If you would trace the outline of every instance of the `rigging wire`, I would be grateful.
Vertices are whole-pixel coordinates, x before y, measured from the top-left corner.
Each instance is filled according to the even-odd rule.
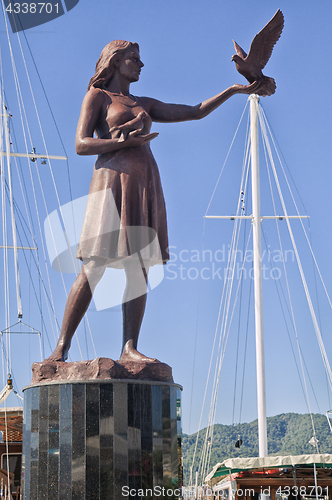
[[[222,174],[224,170],[226,164],[230,153],[231,151],[235,140],[243,118],[247,107],[248,105],[248,101],[247,101],[244,109],[237,127],[227,154],[224,162],[217,180],[213,191],[209,202],[205,213],[206,216],[210,207],[215,194]]]
[[[215,331],[209,365],[208,370],[207,379],[204,392],[203,400],[199,422],[194,451],[193,456],[191,469],[194,470],[194,466],[196,458],[197,449],[198,445],[201,426],[205,404],[212,366],[213,359],[216,346],[217,336],[221,315],[224,293],[225,295],[225,287],[226,279],[224,283],[220,303],[220,304],[216,326]],[[215,186],[213,192],[212,196],[208,204],[205,214],[206,217],[209,209],[223,171],[225,167],[227,159],[234,143],[235,138],[240,127],[245,111],[244,109],[230,147]],[[229,266],[229,261],[231,253],[230,250],[228,254],[228,258],[227,269]],[[203,230],[205,230],[205,223],[203,226]],[[232,240],[234,237],[234,230],[233,232]]]
[[[331,371],[315,314],[303,272],[302,266],[292,233],[287,212],[273,160],[270,145],[267,139],[267,135],[263,133],[265,153],[265,155],[269,157],[274,178],[282,205],[287,223],[288,230],[291,238],[307,300],[313,321],[316,334],[331,389],[332,387]],[[206,466],[209,462],[208,455],[211,456],[212,441],[213,433],[213,415],[215,412],[215,392],[217,384],[215,379],[213,386],[213,393],[208,421],[208,426],[205,435],[200,470],[200,475],[204,477],[204,473]],[[302,389],[304,393],[306,402],[310,404],[305,373],[306,371],[317,405],[318,403],[312,384],[309,372],[302,353],[298,337],[297,335],[297,342],[302,374],[302,378],[300,375],[291,341],[289,337],[297,370],[299,375]],[[220,332],[223,331],[224,323],[227,313],[227,305],[222,307],[223,300],[227,301],[229,289],[223,288],[222,299],[218,315],[217,325],[222,324]],[[308,237],[301,219],[300,220],[301,224],[310,249],[311,254],[329,302],[332,308],[331,300],[328,295],[326,287],[323,280]],[[217,364],[221,362],[226,342],[225,332],[220,334],[217,360]],[[292,196],[294,204],[299,214],[292,192],[276,147],[272,138],[287,184]],[[233,232],[230,248],[230,253],[232,256],[236,245],[236,232]],[[294,331],[297,332],[293,307],[291,304],[291,310],[288,309],[293,325]],[[259,117],[261,125],[261,130],[264,131],[264,124],[262,124],[262,115],[263,111],[260,109]],[[313,432],[315,438],[315,428],[310,407],[309,405],[308,409],[311,416]],[[199,434],[197,433],[193,464],[195,459]],[[279,288],[276,283],[277,290],[281,307],[282,303]],[[284,319],[288,335],[289,332],[284,311],[283,312]],[[283,257],[283,265],[285,269],[284,253],[281,245],[281,253]],[[215,186],[208,208],[210,207],[216,188]],[[228,268],[230,268],[229,264],[234,264],[231,256],[228,262]],[[212,353],[214,352],[216,343],[216,336],[215,336]],[[288,292],[289,288],[287,273],[286,276],[286,281]],[[241,403],[240,416],[242,411],[242,396],[241,397]],[[283,289],[280,283],[281,291],[284,297]],[[211,366],[209,366],[209,375],[210,377]],[[318,446],[316,441],[316,448],[318,453]],[[303,379],[305,387],[301,384]],[[204,394],[204,401],[205,403],[206,394]],[[278,223],[276,220],[276,225],[278,228]],[[243,385],[242,387],[242,394],[243,396]]]
[[[25,40],[39,80],[45,98],[62,146],[65,154],[67,156],[66,150],[56,121],[44,86],[25,33],[23,30]],[[29,83],[32,96],[43,140],[46,153],[48,154],[40,120],[34,95],[22,47],[20,39],[17,32],[17,35],[26,72]],[[65,235],[67,238],[67,233],[65,220],[63,216],[62,210],[53,172],[50,159],[48,160],[51,175],[58,203],[59,210],[65,230]],[[86,314],[85,316],[84,328],[86,344],[87,344],[86,331],[86,323],[87,325],[91,341],[95,356],[97,356],[90,323]],[[69,165],[68,156],[66,162],[70,197],[70,201],[73,201],[71,183]],[[72,215],[73,219],[73,230],[76,231],[75,219],[73,213],[73,205],[71,204]],[[79,336],[75,335],[82,360],[83,357],[78,337]],[[73,253],[70,252],[74,267],[76,267],[74,263],[75,259]],[[52,227],[50,227],[53,240],[54,238]],[[68,296],[63,280],[63,284],[65,289],[66,297]],[[75,234],[75,236],[75,242],[77,239]],[[63,276],[62,271],[60,276]],[[47,209],[46,212],[48,216]],[[88,347],[87,352],[88,354]]]
[[[242,306],[243,286],[243,273],[241,277],[240,294],[239,306],[238,325],[237,332],[236,355],[235,364],[234,375],[235,373],[234,380],[233,399],[232,422],[232,439],[234,439],[234,429],[235,409],[236,403],[237,381],[238,369],[239,351],[240,341],[241,319]],[[242,254],[245,255],[245,248],[246,228],[246,224],[244,224],[243,241],[243,249]],[[242,207],[242,214],[245,215],[245,211]]]
[[[22,95],[14,58],[13,52],[8,30],[8,26],[6,18],[4,11],[3,11],[6,27],[8,44],[10,53],[14,79],[21,121],[22,129],[26,152],[28,152],[27,140],[26,131],[25,125],[26,123],[27,131],[28,135],[30,139],[31,149],[32,147],[32,143],[31,136],[26,114]],[[30,162],[27,157],[28,166],[32,183],[32,187],[35,203],[36,209],[36,213],[38,222],[42,245],[44,257],[46,271],[48,279],[49,288],[53,305],[52,310],[55,311],[54,305],[48,272],[47,262],[42,233],[39,213],[38,206],[36,199],[35,189],[32,175]],[[24,116],[25,118],[25,123],[24,122]]]
[[[328,368],[331,371],[324,346],[321,345],[321,339],[318,324],[307,285],[294,237],[290,224],[287,210],[281,190],[279,181],[273,159],[272,153],[268,139],[265,124],[261,110],[261,106],[259,106],[258,114],[262,132],[263,139],[270,162],[278,192],[280,201],[282,205],[283,211],[286,221],[293,247],[301,277],[304,288],[317,337],[326,369]],[[308,392],[300,348],[299,353],[303,379],[309,407],[314,436],[315,438],[315,429],[310,404]],[[319,454],[317,438],[315,441],[317,452]],[[296,334],[297,343],[299,348],[299,344],[298,335]],[[292,313],[294,320],[294,326],[296,329],[295,322],[295,318],[292,311]],[[286,271],[284,260],[283,257],[284,270]],[[331,385],[332,383],[332,377],[331,379]],[[293,312],[292,305],[291,308]],[[279,228],[278,233],[279,235]]]
[[[18,100],[21,118],[23,134],[26,146],[26,151],[28,151],[25,129],[24,120],[25,119],[28,135],[31,142],[31,136],[28,124],[20,86],[13,56],[12,48],[9,40],[8,39],[12,63],[15,84]],[[28,159],[30,175],[36,210],[40,236],[44,258],[45,266],[52,306],[52,311],[55,311],[54,303],[50,281],[44,241],[39,212],[35,188],[30,163]],[[32,98],[35,108],[36,115],[38,122],[44,146],[47,154],[47,149],[38,111],[32,87],[30,78],[26,64],[20,41],[18,36],[27,78],[29,83]],[[46,212],[48,213],[46,201],[37,164],[36,165],[36,171],[39,181],[40,188]],[[54,189],[58,202],[61,215],[62,215],[62,211],[51,165],[49,160],[51,178],[52,176]],[[76,336],[79,350],[81,354],[81,358],[83,358],[78,337]],[[64,282],[62,272],[61,276],[66,295],[67,295],[66,287]],[[90,333],[91,338],[92,336],[91,329],[88,322],[88,326]],[[94,344],[92,339],[93,348],[95,349]],[[7,28],[7,37],[8,35],[8,26]],[[55,336],[55,342],[57,339]]]
[[[244,253],[241,267],[240,272],[237,289],[235,293],[235,297],[234,299],[233,306],[229,322],[228,322],[226,338],[225,346],[223,356],[222,363],[221,363],[218,375],[218,384],[216,388],[214,411],[213,415],[211,428],[210,437],[211,446],[209,450],[209,460],[211,453],[212,447],[212,443],[214,428],[216,413],[217,403],[219,384],[219,380],[223,361],[226,349],[226,345],[227,345],[234,316],[239,294],[239,291],[241,287],[242,281],[245,265],[247,258],[248,249],[251,236],[252,226],[248,236],[248,238],[245,253]],[[203,472],[207,475],[207,470]],[[236,250],[235,256],[237,253],[237,248]]]
[[[9,327],[9,289],[8,266],[8,252],[7,229],[6,201],[5,190],[5,175],[4,156],[1,156],[1,185],[2,207],[2,219],[3,253],[4,279],[4,297],[5,319],[5,327]],[[3,140],[4,135],[3,132],[4,127],[3,98],[3,85],[1,85],[0,92],[0,124],[1,126],[0,143],[2,150],[4,149]],[[2,81],[3,75],[2,52],[0,47],[1,83]],[[6,343],[9,348],[9,336],[6,334]],[[9,372],[9,362],[6,358],[7,372]]]
[[[239,424],[241,424],[242,420],[242,409],[244,390],[245,372],[247,355],[247,346],[249,327],[250,309],[251,301],[251,297],[253,285],[253,281],[251,278],[250,283],[249,291],[248,306],[247,317],[246,328],[246,332],[244,350],[244,356],[243,365],[242,378],[241,395],[240,399],[239,420]],[[253,270],[253,264],[252,262],[251,270]]]
[[[329,383],[332,391],[332,373],[331,369],[325,348],[312,302],[306,279],[305,278],[303,269],[294,236],[291,228],[287,211],[283,196],[281,190],[279,181],[273,160],[270,144],[267,141],[267,150],[270,160],[271,166],[278,191],[279,197],[281,202],[290,236],[295,254],[302,281],[314,327],[321,353],[324,365],[329,378]],[[265,123],[261,112],[259,114],[262,130],[265,131]],[[303,223],[300,218],[301,224],[309,245],[310,245]],[[311,245],[310,248],[312,252]]]
[[[318,318],[319,326],[322,333],[323,335],[323,328],[322,324],[320,306],[320,302],[318,296],[317,275],[317,273],[313,257],[312,259],[312,263],[314,280],[316,303]],[[327,374],[325,374],[326,384],[327,390],[328,406],[330,409],[331,405],[331,400],[329,387]],[[308,229],[311,248],[313,246],[311,228],[310,219],[308,219]]]
[[[241,219],[235,219],[233,234],[227,265],[228,275],[224,281],[228,283],[225,288],[225,282],[218,316],[218,325],[223,302],[224,303],[221,321],[217,360],[215,371],[209,415],[208,418],[208,425],[205,436],[199,472],[200,477],[203,479],[210,460],[212,447],[213,432],[216,410],[218,390],[220,379],[221,367],[223,363],[226,348],[230,331],[230,327],[233,318],[235,305],[231,314],[231,319],[229,320],[231,298],[232,294],[237,252],[241,225]],[[238,216],[241,206],[241,192],[245,193],[248,179],[249,165],[249,140],[245,149],[240,192],[236,213]],[[238,296],[238,290],[237,289],[235,304]],[[243,262],[241,272],[243,272],[244,260]]]

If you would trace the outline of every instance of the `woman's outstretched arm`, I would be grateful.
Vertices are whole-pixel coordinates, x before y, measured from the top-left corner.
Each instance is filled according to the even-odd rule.
[[[245,85],[236,84],[217,95],[195,106],[191,106],[185,105],[164,103],[153,99],[149,100],[149,113],[153,121],[166,123],[169,122],[177,122],[193,120],[197,120],[205,117],[217,108],[224,102],[232,96],[238,93],[247,94],[252,94],[258,92],[261,86],[259,83],[255,82],[250,85],[244,86]]]

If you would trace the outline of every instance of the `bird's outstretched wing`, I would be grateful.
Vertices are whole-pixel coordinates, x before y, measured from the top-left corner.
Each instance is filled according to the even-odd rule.
[[[279,9],[274,16],[258,34],[253,38],[247,58],[248,63],[254,62],[256,66],[262,70],[267,63],[272,53],[273,47],[280,38],[284,25],[284,17],[282,12]]]
[[[243,49],[233,40],[234,45],[236,53],[237,53],[237,55],[243,59],[244,59],[248,56],[247,55]]]

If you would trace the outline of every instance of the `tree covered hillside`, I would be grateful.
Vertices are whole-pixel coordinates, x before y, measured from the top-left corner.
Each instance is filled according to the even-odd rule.
[[[313,436],[313,431],[310,414],[303,414],[288,413],[267,418],[268,442],[268,453],[272,455],[305,454],[316,453],[316,448],[308,442]],[[229,425],[215,424],[210,465],[210,469],[217,463],[229,457],[243,457],[258,456],[258,421],[237,425]],[[332,435],[326,417],[320,414],[313,414],[313,419],[320,453],[332,453]],[[183,434],[182,444],[184,475],[184,484],[187,485],[189,481],[190,469],[192,465],[197,433],[190,435]],[[197,471],[206,432],[204,428],[199,434],[196,456],[193,471]],[[240,435],[243,442],[242,446],[236,449],[234,445]]]

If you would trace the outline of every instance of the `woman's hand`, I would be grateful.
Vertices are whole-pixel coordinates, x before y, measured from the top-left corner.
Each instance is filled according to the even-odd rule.
[[[149,142],[155,138],[160,134],[157,132],[146,134],[141,134],[139,130],[135,130],[130,132],[127,137],[124,141],[118,141],[123,143],[123,147],[136,147],[141,146],[146,143]]]
[[[121,144],[121,147],[135,147],[140,146],[150,141],[159,135],[158,133],[143,134],[145,118],[149,115],[144,111],[142,111],[133,119],[121,125],[115,126],[110,129],[111,137],[116,140],[118,144]]]
[[[145,119],[149,116],[145,111],[141,111],[135,118],[121,125],[118,125],[111,128],[110,131],[112,138],[118,139],[118,142],[124,142],[130,133],[134,131],[138,134],[144,130]]]
[[[275,91],[275,87],[272,92],[271,90],[267,91],[264,87],[264,83],[262,82],[256,81],[249,85],[246,85],[236,84],[232,86],[232,89],[234,89],[235,93],[248,94],[256,94],[266,97],[264,96],[272,95]]]

